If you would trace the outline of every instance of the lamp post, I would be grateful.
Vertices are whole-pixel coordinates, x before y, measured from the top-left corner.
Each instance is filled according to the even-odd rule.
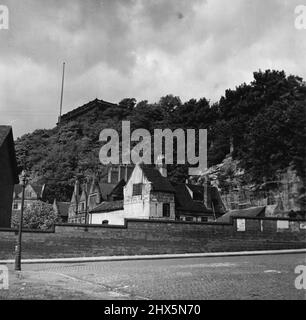
[[[25,170],[23,170],[21,175],[22,193],[21,210],[19,222],[18,238],[17,242],[15,260],[15,270],[17,271],[21,271],[21,250],[22,230],[23,218],[24,204],[25,188],[28,181],[28,178]]]
[[[88,180],[86,177],[84,185],[85,195],[85,224],[86,226],[85,231],[87,231],[88,217],[88,191],[87,193],[88,189]]]

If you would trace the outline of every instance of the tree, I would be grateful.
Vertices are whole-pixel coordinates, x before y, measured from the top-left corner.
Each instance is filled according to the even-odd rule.
[[[79,116],[74,120],[50,130],[37,130],[18,139],[15,144],[18,163],[20,167],[26,166],[31,172],[31,182],[36,183],[46,183],[49,187],[48,200],[70,201],[73,182],[78,174],[88,175],[92,173],[105,175],[105,168],[100,164],[98,155],[101,145],[99,134],[104,128],[112,128],[121,135],[121,120],[131,120],[131,131],[140,128],[147,129],[152,135],[155,129],[208,129],[208,161],[210,166],[221,163],[229,152],[231,139],[234,145],[233,159],[238,161],[246,173],[250,175],[251,181],[260,184],[266,179],[275,176],[278,171],[293,164],[300,177],[306,180],[305,168],[306,152],[305,144],[306,136],[306,86],[301,78],[293,75],[287,76],[284,71],[267,70],[254,72],[254,80],[248,84],[244,83],[234,89],[228,89],[218,103],[213,104],[207,99],[191,99],[184,103],[177,97],[170,94],[159,99],[158,103],[150,103],[146,100],[138,102],[133,98],[125,98],[117,105],[111,105],[104,108],[100,107]],[[179,166],[175,164],[168,169],[170,177],[183,182],[187,177],[187,166]],[[176,159],[176,145],[173,152]]]
[[[305,175],[305,149],[303,141],[305,141],[305,125],[306,111],[305,107],[306,97],[306,87],[301,78],[294,76],[286,76],[285,71],[275,71],[267,70],[264,72],[260,71],[254,73],[254,81],[249,84],[243,84],[234,90],[227,90],[224,97],[222,97],[219,104],[221,120],[229,126],[229,130],[216,137],[220,141],[229,135],[233,138],[234,146],[233,157],[239,161],[245,171],[249,173],[253,182],[261,183],[268,179],[273,179],[279,171],[293,164],[300,176],[304,179]]]
[[[23,220],[23,227],[25,228],[34,229],[47,230],[51,228],[56,222],[60,222],[60,217],[56,213],[53,208],[53,206],[47,203],[41,201],[37,201],[25,207],[24,211]],[[18,227],[19,223],[19,217],[14,215],[13,220],[13,227]]]

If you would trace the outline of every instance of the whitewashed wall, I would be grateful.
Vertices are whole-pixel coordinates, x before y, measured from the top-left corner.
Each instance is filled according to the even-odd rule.
[[[90,214],[90,224],[95,224],[99,225],[102,224],[103,221],[107,220],[109,225],[124,225],[124,212],[123,210],[119,210],[117,211],[108,212],[102,213],[98,213]]]

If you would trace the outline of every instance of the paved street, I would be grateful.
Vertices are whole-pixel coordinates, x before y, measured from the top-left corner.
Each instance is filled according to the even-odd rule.
[[[297,290],[293,284],[297,276],[294,272],[296,265],[306,265],[306,254],[289,254],[284,255],[205,258],[199,258],[164,260],[131,261],[65,264],[24,265],[22,273],[14,273],[12,264],[10,267],[10,291],[0,291],[0,299],[138,299],[201,299],[305,299],[306,290]]]

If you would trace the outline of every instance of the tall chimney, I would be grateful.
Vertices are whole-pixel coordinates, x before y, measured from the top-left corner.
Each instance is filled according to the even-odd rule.
[[[112,180],[112,166],[108,167],[108,183],[111,184]]]
[[[163,161],[164,157],[161,155],[159,155],[156,162],[156,166],[160,173],[163,177],[167,178],[167,168],[166,164],[163,163]]]
[[[76,197],[78,197],[80,192],[80,185],[78,180],[76,180],[74,187],[74,193]]]
[[[204,203],[207,209],[212,209],[211,202],[211,194],[210,185],[211,185],[209,180],[208,177],[205,177],[204,186]]]
[[[234,148],[233,137],[230,137],[230,154],[232,155],[234,151]]]

